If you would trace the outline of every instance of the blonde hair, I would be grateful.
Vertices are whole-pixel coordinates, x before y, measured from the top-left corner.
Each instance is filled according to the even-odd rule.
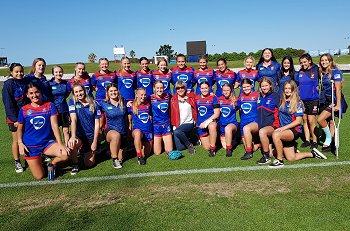
[[[328,53],[321,55],[320,58],[320,75],[319,75],[321,78],[322,74],[329,74],[331,76],[333,75],[333,71],[336,69],[338,69],[336,63],[334,61],[332,56]],[[326,57],[328,60],[330,64],[329,65],[326,69],[323,68],[321,64],[321,59],[324,57]],[[341,82],[341,90],[343,87],[343,79]],[[322,81],[320,81],[321,83],[322,85]]]
[[[34,60],[32,64],[31,71],[30,69],[30,74],[34,74],[36,69],[36,63],[40,61],[41,61],[43,62],[45,67],[44,69],[44,71],[46,67],[46,63],[45,59],[41,58],[38,58],[34,59]]]
[[[147,91],[143,88],[137,88],[135,96],[135,99],[132,105],[132,110],[135,115],[138,115],[138,107],[140,104],[137,100],[137,94],[141,91],[145,91],[145,92]]]
[[[182,80],[178,80],[175,85],[175,88],[179,88],[178,87],[182,88],[186,88],[186,83]]]
[[[298,88],[296,84],[293,80],[287,80],[284,85],[283,87],[283,91],[281,96],[281,100],[280,107],[283,111],[285,109],[285,105],[287,100],[285,95],[284,90],[286,85],[289,84],[291,85],[291,91],[292,91],[291,95],[289,99],[290,103],[289,113],[295,113],[297,110],[297,106],[300,101],[300,97],[298,92]]]
[[[121,63],[120,61],[121,65],[120,76],[122,79],[124,76],[124,71],[122,63],[124,59],[125,61],[125,59],[129,60],[130,63],[130,59],[126,56],[125,56],[121,58]]]
[[[87,102],[88,102],[90,111],[92,111],[94,113],[96,109],[96,106],[94,101],[88,94],[85,87],[79,82],[77,82],[72,85],[72,92],[74,104],[75,104],[79,101],[78,100],[74,93],[74,88],[79,87],[81,87],[83,89],[85,97],[84,95],[84,97]]]
[[[270,78],[266,77],[263,77],[259,82],[259,87],[261,88],[262,83],[265,82],[269,84],[270,86],[270,92],[274,92],[274,86]]]
[[[256,65],[255,64],[255,58],[252,56],[249,56],[245,57],[244,61],[245,62],[243,63],[245,67],[246,60],[251,59],[253,61],[253,65],[252,66]]]
[[[121,109],[125,108],[124,107],[124,105],[123,100],[121,96],[120,91],[118,88],[117,84],[113,83],[112,83],[108,84],[108,85],[106,89],[106,93],[105,102],[109,101],[110,99],[109,95],[108,94],[109,89],[113,87],[114,87],[118,90],[116,91],[117,97],[117,101]]]
[[[229,97],[230,100],[233,106],[236,102],[236,97],[235,97],[233,88],[231,84],[227,83],[225,83],[222,87],[223,90],[223,87],[229,87],[231,91],[231,93]]]

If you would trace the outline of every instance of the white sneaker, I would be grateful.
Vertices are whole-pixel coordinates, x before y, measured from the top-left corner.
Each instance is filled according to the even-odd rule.
[[[112,164],[115,169],[119,169],[122,168],[121,161],[120,161],[117,159],[116,159],[112,161]]]
[[[327,157],[325,155],[315,148],[314,147],[311,151],[311,153],[316,157],[314,158],[323,159],[327,159]]]
[[[16,173],[22,173],[23,172],[23,168],[20,162],[15,162],[15,169]]]

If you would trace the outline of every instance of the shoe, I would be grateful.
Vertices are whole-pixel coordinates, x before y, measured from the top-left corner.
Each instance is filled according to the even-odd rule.
[[[119,169],[122,168],[121,161],[120,161],[117,159],[116,159],[112,161],[112,164],[115,169]]]
[[[209,150],[209,157],[214,157],[216,155],[216,151],[214,150]]]
[[[273,163],[269,165],[269,168],[280,168],[284,167],[284,165],[283,160],[275,159]]]
[[[191,143],[188,147],[188,150],[190,154],[195,154],[196,152],[196,151]]]
[[[315,148],[314,147],[311,151],[311,152],[314,156],[315,158],[322,159],[327,159],[327,157],[325,155]]]
[[[138,161],[139,165],[145,165],[146,164],[146,160],[142,157],[138,157]]]
[[[18,161],[19,162],[15,161],[15,169],[16,173],[22,173],[23,172],[23,168],[20,162]]]
[[[73,164],[71,172],[71,175],[76,175],[79,171],[79,165],[77,164]]]
[[[42,154],[42,159],[45,164],[46,162],[46,164],[51,162],[52,161],[51,158],[44,154]]]
[[[317,149],[318,145],[317,142],[312,142],[310,146],[310,149],[315,149],[313,148]]]
[[[305,148],[311,145],[312,144],[308,141],[305,141],[302,145],[301,143],[301,147],[304,148]]]
[[[251,152],[247,152],[239,159],[243,160],[247,160],[253,157],[253,153]]]
[[[268,157],[264,155],[263,155],[260,160],[255,163],[260,164],[266,164],[271,162],[271,159]]]
[[[322,152],[331,152],[332,150],[332,149],[331,145],[327,146],[322,147]]]
[[[232,157],[233,151],[232,153],[232,149],[226,149],[226,157]]]

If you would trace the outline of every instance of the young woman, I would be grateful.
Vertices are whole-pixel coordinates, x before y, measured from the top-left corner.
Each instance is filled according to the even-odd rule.
[[[15,162],[15,172],[19,173],[23,172],[23,168],[20,161],[19,155],[18,138],[17,140],[18,115],[21,107],[22,107],[26,104],[25,91],[25,85],[23,81],[24,71],[23,66],[19,63],[12,63],[10,66],[10,75],[8,79],[4,83],[2,91],[2,99],[4,104],[6,116],[6,121],[12,134],[12,143],[11,148],[12,152]]]
[[[164,147],[166,152],[168,153],[173,150],[173,144],[171,128],[170,119],[170,95],[164,92],[164,84],[158,79],[154,84],[154,91],[155,93],[150,96],[152,108],[153,121],[154,147],[153,145],[154,154],[158,155],[162,153],[162,140],[164,143]]]
[[[136,75],[130,68],[130,61],[128,57],[123,57],[121,60],[121,70],[116,71],[116,73],[118,80],[118,88],[120,91],[121,95],[127,102],[129,101],[133,101],[135,97],[136,79]]]
[[[151,116],[152,111],[150,103],[146,99],[146,91],[142,88],[138,88],[136,91],[136,95],[131,107],[130,106],[129,111],[132,116],[132,123],[130,120],[129,124],[133,124],[132,133],[134,140],[134,144],[137,155],[137,160],[140,165],[146,165],[146,159],[149,155],[152,149],[153,139],[152,117]]]
[[[250,79],[252,82],[252,91],[255,91],[255,84],[259,77],[258,71],[254,69],[253,68],[255,64],[255,58],[252,56],[248,56],[244,59],[244,63],[245,69],[241,70],[237,73],[237,78],[235,83],[234,88],[238,88],[241,84],[242,80],[246,78]],[[240,95],[242,92],[242,88],[240,91]]]
[[[190,154],[194,154],[195,150],[192,144],[189,140],[190,135],[194,133],[194,125],[197,120],[197,108],[196,103],[195,96],[193,92],[187,93],[186,89],[186,85],[181,79],[175,85],[176,92],[171,99],[171,124],[173,127],[174,135],[174,139],[175,145],[177,150],[183,150],[187,148]]]
[[[258,135],[258,123],[257,104],[259,93],[257,92],[252,92],[252,83],[249,78],[245,78],[241,83],[241,88],[243,92],[239,97],[237,102],[240,113],[240,130],[243,141],[245,146],[246,152],[241,158],[241,160],[245,160],[249,159],[253,157],[253,135]]]
[[[319,78],[319,71],[318,66],[314,64],[310,55],[307,53],[302,55],[299,59],[301,67],[298,75],[295,79],[299,89],[300,98],[303,102],[305,108],[303,120],[304,120],[304,127],[305,142],[300,147],[306,147],[311,146],[311,148],[317,148],[317,137],[315,133],[316,123],[316,116],[318,112],[319,94],[318,88]],[[310,139],[312,136],[312,144]]]
[[[126,103],[121,96],[116,84],[111,82],[106,89],[107,92],[105,101],[100,102],[102,115],[103,113],[106,118],[106,123],[101,125],[104,127],[104,133],[106,140],[110,145],[110,151],[112,159],[112,166],[117,169],[122,168],[123,152],[123,146],[122,141],[126,134],[127,114]]]
[[[113,72],[108,69],[109,67],[109,60],[106,58],[100,58],[99,61],[99,71],[96,72],[92,75],[91,80],[91,84],[94,88],[96,92],[95,99],[97,102],[101,102],[105,100],[106,96],[106,90],[107,86],[111,83],[117,83],[117,78],[115,72]]]
[[[279,127],[278,110],[279,105],[280,101],[278,93],[274,92],[273,85],[271,79],[265,77],[260,80],[260,93],[257,110],[258,110],[258,121],[259,135],[261,147],[262,155],[261,159],[256,164],[265,164],[270,162],[270,150],[271,152],[270,145],[270,141],[272,138],[272,134],[275,129]]]
[[[299,160],[305,158],[314,158],[327,159],[327,157],[325,156],[315,148],[312,149],[311,152],[302,152],[296,153],[295,151],[294,142],[299,136],[301,132],[301,125],[304,111],[304,107],[302,102],[299,96],[296,83],[291,80],[287,80],[284,85],[283,92],[281,99],[281,103],[279,107],[279,114],[280,127],[275,130],[272,135],[274,145],[277,153],[277,157],[274,162],[269,166],[272,168],[278,168],[284,166],[283,159],[283,155],[288,161],[292,161]]]
[[[52,69],[52,73],[54,77],[50,80],[49,84],[50,84],[53,96],[54,101],[53,101],[58,111],[58,115],[57,119],[59,128],[61,125],[63,133],[65,144],[67,145],[69,138],[69,124],[70,126],[69,118],[69,114],[68,105],[66,100],[70,93],[67,86],[67,81],[62,79],[63,75],[63,69],[61,66],[57,66],[55,65]]]
[[[227,83],[227,84],[234,85],[234,84],[236,80],[236,73],[231,70],[227,69],[227,62],[225,59],[221,58],[218,60],[217,61],[217,65],[218,69],[215,73],[216,91],[216,96],[218,97],[222,96],[222,86]]]
[[[264,77],[268,77],[272,80],[273,85],[276,92],[277,89],[276,85],[278,77],[278,74],[281,68],[281,66],[277,61],[275,57],[271,48],[265,48],[262,52],[258,63],[255,69],[259,71],[258,72],[260,78]]]
[[[72,92],[72,85],[74,85],[76,83],[80,83],[85,88],[87,93],[89,96],[89,97],[93,98],[93,87],[91,83],[91,79],[85,69],[85,64],[81,62],[77,62],[75,66],[75,71],[74,76],[70,79],[69,79],[67,84],[69,92]]]
[[[188,92],[193,92],[194,74],[194,70],[193,68],[186,65],[186,56],[182,54],[178,54],[180,55],[177,55],[176,60],[177,66],[172,68],[171,67],[172,77],[172,83],[175,85],[178,80],[181,80],[186,83],[186,88]],[[176,93],[176,91],[174,88],[174,93]]]
[[[194,71],[194,81],[196,84],[196,89],[195,93],[196,95],[200,95],[201,94],[200,89],[200,83],[205,81],[209,83],[210,85],[210,93],[214,92],[213,91],[212,87],[214,82],[214,71],[212,68],[208,68],[207,64],[208,62],[208,60],[206,56],[201,56],[199,60],[199,68]]]
[[[216,95],[210,95],[210,84],[207,82],[201,82],[200,85],[201,95],[196,95],[197,112],[198,118],[197,122],[198,132],[202,145],[205,150],[209,150],[209,156],[212,157],[216,155],[216,150],[217,128],[217,124],[216,119],[218,119],[220,115],[220,106],[217,99]]]
[[[77,174],[79,170],[77,155],[78,148],[80,148],[80,153],[83,155],[85,167],[92,167],[95,163],[95,156],[98,145],[100,127],[100,123],[101,113],[100,108],[96,102],[88,95],[85,87],[80,83],[76,83],[72,85],[72,92],[73,96],[68,102],[71,121],[71,136],[68,143],[68,147],[72,150],[72,156],[73,168],[71,174]]]
[[[285,56],[282,60],[281,65],[281,69],[278,74],[277,84],[278,88],[278,92],[277,90],[279,96],[282,94],[283,90],[284,83],[288,80],[292,80],[295,81],[295,77],[298,76],[298,73],[296,73],[293,62],[293,59],[289,56]]]
[[[146,91],[146,95],[148,99],[152,93],[153,95],[153,82],[154,84],[153,72],[149,67],[149,60],[145,57],[141,57],[140,59],[140,63],[141,69],[137,71],[136,70],[137,82],[137,88],[144,88]]]
[[[41,98],[41,93],[38,86],[30,82],[26,87],[26,97],[30,100],[30,104],[23,106],[20,110],[18,118],[18,129],[17,133],[18,137],[19,153],[24,156],[28,164],[34,178],[38,180],[43,178],[45,172],[42,165],[41,154],[54,157],[52,161],[53,166],[56,167],[56,164],[68,160],[69,149],[62,143],[57,121],[57,112],[54,104],[50,102],[43,102]]]
[[[320,114],[318,118],[318,122],[320,126],[326,135],[326,139],[323,143],[322,152],[330,152],[331,150],[332,135],[327,121],[331,119],[332,113],[332,90],[334,96],[334,109],[335,115],[339,116],[339,113],[341,113],[344,106],[342,100],[342,88],[343,80],[342,73],[338,70],[334,61],[330,54],[324,54],[320,56],[321,81],[322,85],[320,101]],[[334,88],[332,89],[332,80],[334,83]],[[334,121],[329,124],[334,125],[333,124]]]
[[[25,85],[28,85],[29,83],[33,83],[37,85],[38,86],[41,93],[42,100],[45,102],[53,102],[53,98],[50,85],[44,74],[45,73],[46,65],[46,61],[42,58],[37,58],[33,61],[31,69],[29,74],[24,77],[24,81]]]
[[[220,132],[220,138],[222,146],[226,149],[226,157],[232,157],[232,142],[235,135],[237,131],[238,123],[236,117],[237,100],[234,94],[232,85],[228,84],[224,84],[222,87],[222,96],[219,97],[218,100],[220,107],[220,116],[219,120]]]
[[[157,66],[159,68],[153,72],[154,81],[155,81],[159,80],[163,82],[164,86],[164,92],[169,94],[170,96],[171,94],[170,87],[170,83],[172,78],[172,74],[170,70],[169,70],[167,66],[168,64],[166,59],[163,58],[159,59]]]

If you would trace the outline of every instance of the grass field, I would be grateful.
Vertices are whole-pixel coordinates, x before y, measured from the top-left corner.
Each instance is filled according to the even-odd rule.
[[[348,230],[350,226],[350,165],[337,166],[268,170],[221,172],[184,175],[155,176],[104,181],[7,188],[0,188],[0,230],[112,230],[251,230]],[[134,158],[126,160],[121,170],[112,169],[111,161],[101,156],[97,166],[89,170],[83,170],[74,177],[67,173],[59,177],[59,180],[80,179],[87,177],[94,177],[181,170],[255,166],[255,162],[261,157],[258,151],[252,160],[244,161],[238,160],[244,152],[242,145],[235,150],[233,158],[226,158],[223,150],[219,151],[216,157],[211,158],[198,146],[195,156],[184,152],[185,157],[176,161],[171,161],[164,154],[148,158],[147,165],[139,166]],[[0,114],[3,121],[0,125],[0,150],[2,150],[0,158],[0,183],[29,182],[33,180],[29,169],[21,174],[15,174],[11,151],[11,142],[10,133],[5,122],[3,104],[0,105]],[[327,154],[328,160],[306,159],[294,163],[286,162],[286,166],[311,163],[326,163],[338,161],[349,161],[350,128],[348,111],[341,123],[340,157],[337,161],[333,154]],[[350,75],[344,75],[345,83],[344,93],[349,103],[350,88]]]

